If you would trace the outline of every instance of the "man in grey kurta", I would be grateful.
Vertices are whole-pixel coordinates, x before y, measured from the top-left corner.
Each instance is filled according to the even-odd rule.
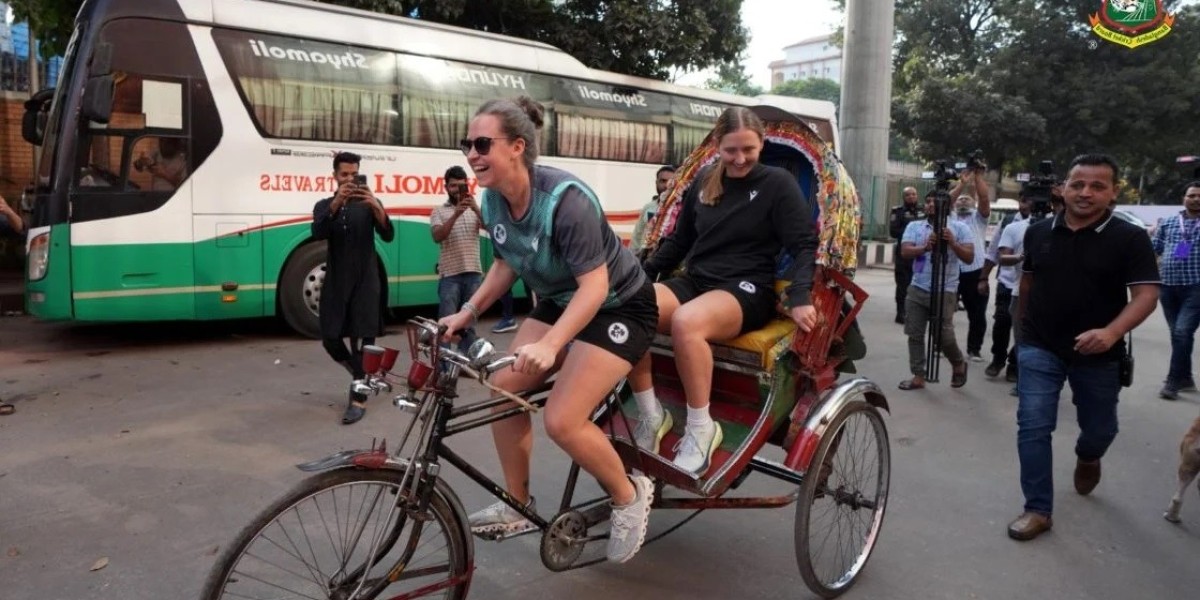
[[[328,257],[325,276],[321,291],[319,317],[323,345],[332,358],[347,369],[357,381],[366,376],[362,366],[362,345],[374,343],[374,338],[383,334],[383,310],[384,306],[382,266],[375,253],[375,233],[386,243],[394,239],[394,229],[381,203],[366,185],[355,184],[361,158],[355,154],[343,151],[334,157],[334,174],[338,187],[335,196],[318,201],[313,210],[312,233],[315,240],[327,240]],[[356,423],[365,413],[365,396],[351,390],[348,405],[342,420],[343,424]],[[350,338],[349,348],[341,338]]]

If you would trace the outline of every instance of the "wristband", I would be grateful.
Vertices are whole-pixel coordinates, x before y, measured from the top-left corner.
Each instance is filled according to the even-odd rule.
[[[475,305],[468,301],[463,303],[461,310],[466,310],[471,313],[474,321],[478,321],[480,317],[480,314],[478,309]]]

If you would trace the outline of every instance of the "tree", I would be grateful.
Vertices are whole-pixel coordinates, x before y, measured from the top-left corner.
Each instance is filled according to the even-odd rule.
[[[74,18],[84,0],[9,0],[8,3],[14,14],[15,22],[28,22],[41,45],[39,50],[43,57],[47,58],[62,54],[65,50],[73,29]]]
[[[689,72],[735,61],[746,48],[749,36],[740,19],[741,0],[659,0],[651,3],[640,0],[323,0],[328,3],[383,13],[417,18],[548,43],[557,46],[590,67],[627,74],[664,79],[674,70]],[[75,16],[84,0],[10,0],[17,21],[29,21],[42,44],[43,56],[61,55],[70,36]]]
[[[833,80],[821,78],[787,80],[777,85],[771,90],[771,94],[829,101],[834,103],[835,107],[840,106],[840,98],[841,92],[839,83]]]
[[[752,83],[750,78],[739,63],[727,62],[718,66],[716,74],[705,82],[705,87],[709,89],[734,94],[746,96],[757,96],[765,93],[762,88]]]
[[[689,72],[736,61],[747,45],[748,35],[740,20],[741,0],[660,0],[652,3],[639,0],[325,0],[331,3],[391,14],[413,16],[438,22],[544,42],[557,46],[592,68],[661,79],[667,78],[672,69]]]
[[[1176,155],[1198,153],[1200,97],[1192,88],[1200,78],[1200,30],[1178,26],[1169,36],[1148,46],[1132,50],[1101,40],[1088,30],[1088,15],[1097,11],[1100,4],[1058,0],[897,0],[893,116],[893,130],[913,141],[913,149],[925,159],[959,156],[976,146],[984,149],[992,167],[1008,166],[1015,170],[1030,170],[1039,160],[1053,159],[1061,171],[1071,157],[1084,152],[1107,151],[1125,165],[1122,176],[1138,184],[1145,196],[1161,197],[1180,176],[1173,163]],[[1171,0],[1164,3],[1181,24],[1200,21],[1200,6]]]

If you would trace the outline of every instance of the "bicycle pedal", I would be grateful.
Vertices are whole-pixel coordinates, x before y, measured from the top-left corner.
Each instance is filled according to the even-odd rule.
[[[506,540],[541,531],[536,525],[530,524],[528,527],[510,531],[494,531],[478,532],[472,531],[472,534],[478,538],[486,541],[501,542]]]

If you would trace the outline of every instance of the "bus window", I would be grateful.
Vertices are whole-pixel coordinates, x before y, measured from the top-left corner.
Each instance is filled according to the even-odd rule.
[[[174,137],[147,136],[139,138],[134,144],[130,155],[134,157],[129,175],[130,183],[140,189],[155,191],[169,191],[177,189],[188,175],[188,165],[185,139]]]
[[[79,188],[85,188],[89,191],[102,191],[106,189],[113,191],[123,191],[124,185],[121,174],[123,170],[121,161],[124,137],[119,135],[107,135],[97,134],[90,136],[89,143],[80,146],[81,155],[78,163],[77,178],[76,182]]]
[[[665,163],[667,144],[667,126],[658,124],[634,122],[558,113],[557,118],[557,151],[558,156],[646,163]]]
[[[699,127],[675,123],[672,127],[672,154],[670,160],[671,164],[681,164],[689,155],[692,151],[699,147],[713,126]]]
[[[266,137],[355,143],[392,144],[397,137],[398,95],[394,54],[336,44],[238,31],[213,29],[213,37],[257,127]]]
[[[457,149],[459,140],[465,135],[471,118],[485,101],[496,98],[510,98],[520,95],[526,95],[542,103],[549,112],[551,96],[549,78],[539,75],[514,71],[488,66],[433,58],[398,54],[402,99],[400,112],[403,121],[401,144],[407,146]],[[545,139],[546,131],[543,130],[542,150],[546,152]],[[546,121],[548,125],[551,117],[547,112]]]

